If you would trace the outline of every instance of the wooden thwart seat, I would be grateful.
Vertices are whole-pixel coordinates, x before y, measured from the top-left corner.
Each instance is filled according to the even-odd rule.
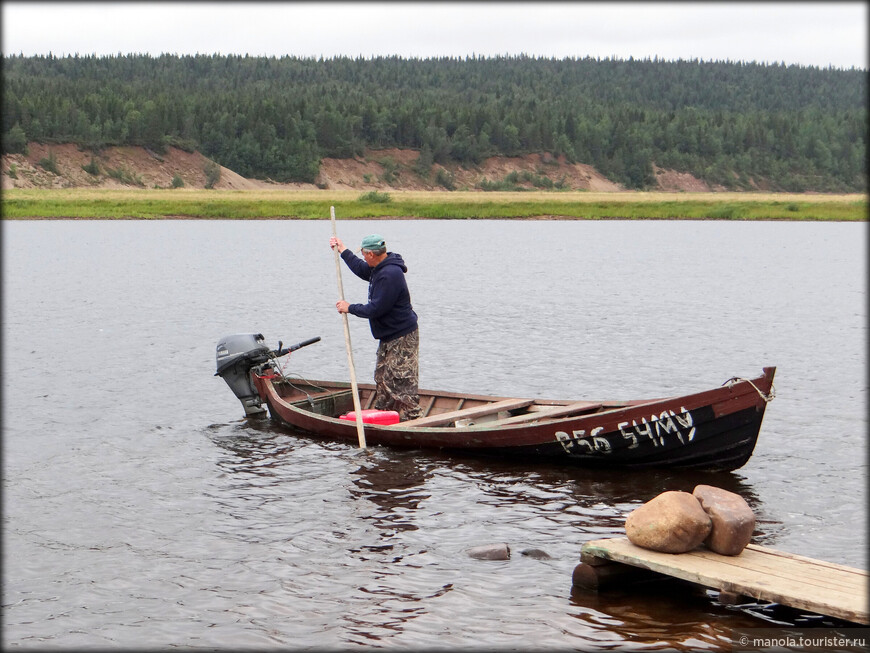
[[[287,398],[284,399],[294,404],[292,405],[297,405],[328,398],[339,397],[351,394],[351,389],[345,389],[337,390],[332,389],[323,391],[308,393],[304,397]]]
[[[449,423],[461,418],[477,418],[497,412],[524,408],[534,403],[534,399],[507,399],[501,401],[493,402],[473,407],[456,410],[402,422],[393,426],[397,428],[438,426]]]
[[[526,413],[509,417],[491,422],[487,422],[487,426],[499,426],[568,416],[583,412],[593,412],[606,405],[598,402],[579,401],[566,405],[548,406],[540,407],[536,410]]]

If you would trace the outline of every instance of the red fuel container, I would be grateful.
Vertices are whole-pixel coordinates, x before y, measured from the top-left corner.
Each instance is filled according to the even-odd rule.
[[[399,423],[400,419],[398,412],[394,411],[387,411],[372,409],[361,410],[363,423],[383,425],[390,425]],[[341,420],[356,421],[356,412],[352,411],[340,416]]]

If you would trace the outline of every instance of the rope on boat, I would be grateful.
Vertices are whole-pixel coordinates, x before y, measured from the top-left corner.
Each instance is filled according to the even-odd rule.
[[[743,382],[749,383],[756,391],[763,400],[767,403],[771,402],[775,397],[775,388],[773,384],[771,384],[770,393],[768,394],[763,393],[751,380],[740,377],[733,377],[722,384],[731,386],[736,383]]]
[[[279,363],[279,357],[274,354],[274,352],[270,352],[269,357],[272,362],[272,369],[274,370],[279,374],[283,381],[288,382],[286,375],[284,373],[284,369],[289,361],[289,356],[283,367]]]
[[[290,378],[296,378],[299,380],[312,387],[317,388],[322,391],[327,391],[327,388],[318,385],[310,381],[298,374],[294,374],[292,377],[283,376],[284,381],[290,386],[294,389],[310,397],[306,391],[294,385],[290,380]]]
[[[290,355],[288,354],[286,358],[284,363],[281,368],[281,375],[286,381],[286,375],[285,377],[284,371],[289,363],[290,361]]]
[[[312,398],[308,392],[294,385],[284,371],[290,360],[289,354],[282,367],[281,365],[279,368],[278,356],[272,355],[270,357],[273,361],[272,367],[277,371],[284,383],[306,396],[308,402],[312,409],[316,406]],[[323,390],[327,390],[319,386],[296,374],[294,376],[308,385]]]

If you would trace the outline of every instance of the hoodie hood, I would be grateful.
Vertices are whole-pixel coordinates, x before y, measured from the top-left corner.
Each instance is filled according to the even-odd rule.
[[[375,268],[383,268],[390,265],[396,265],[401,269],[403,273],[407,273],[407,267],[403,260],[402,256],[400,254],[392,252],[388,252],[387,257]]]

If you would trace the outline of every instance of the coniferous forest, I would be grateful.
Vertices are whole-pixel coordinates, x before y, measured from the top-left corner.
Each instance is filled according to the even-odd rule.
[[[591,166],[627,188],[642,189],[653,183],[653,165],[692,174],[708,183],[736,190],[749,189],[761,179],[774,191],[862,192],[866,191],[867,71],[736,62],[539,58],[527,56],[408,59],[397,57],[319,59],[225,55],[120,55],[114,56],[3,56],[2,131],[4,153],[24,151],[28,142],[73,143],[95,151],[110,145],[141,145],[161,153],[168,145],[198,151],[244,176],[286,182],[315,180],[321,157],[345,158],[361,155],[365,148],[413,148],[419,150],[418,168],[452,162],[473,165],[490,156],[545,152]]]

